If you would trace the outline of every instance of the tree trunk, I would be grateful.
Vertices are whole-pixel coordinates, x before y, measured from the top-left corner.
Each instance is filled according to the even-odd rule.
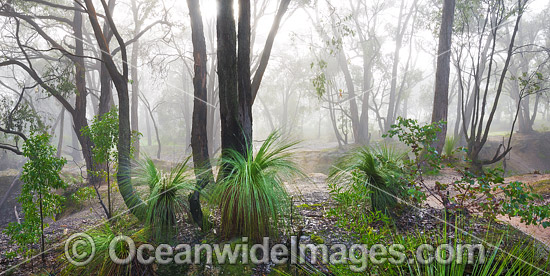
[[[138,110],[139,108],[139,81],[137,65],[139,52],[139,47],[140,43],[137,39],[132,46],[132,57],[131,62],[132,66],[131,71],[131,77],[132,81],[131,86],[132,90],[131,101],[131,130],[134,132],[139,132]],[[134,158],[139,160],[140,152],[140,146],[139,139],[135,139],[133,144],[134,150]]]
[[[138,61],[140,45],[140,41],[139,39],[134,42],[132,46],[131,61],[131,87],[132,91],[131,98],[131,128],[132,132],[139,132],[139,119],[138,115],[139,105],[139,92]],[[136,1],[132,1],[131,6],[132,6],[133,20],[135,25],[134,30],[134,37],[137,37],[141,30],[142,21],[139,20],[138,15],[138,9],[136,3]],[[133,144],[134,152],[134,158],[139,160],[140,152],[140,143],[139,139],[135,139]]]
[[[65,112],[65,108],[62,107],[61,113],[60,116],[61,116],[60,121],[59,134],[57,148],[57,152],[56,157],[59,158],[61,157],[62,153],[63,141],[64,129],[65,121],[64,123]]]
[[[344,75],[347,90],[348,94],[348,98],[350,106],[351,119],[353,135],[355,143],[360,143],[361,138],[359,138],[359,133],[360,129],[359,122],[359,117],[354,85],[353,80],[351,75],[346,57],[341,49],[338,58],[338,63]]]
[[[108,70],[104,62],[100,62],[100,86],[101,84],[100,93],[100,101],[98,111],[98,113],[100,116],[108,112],[111,108],[113,104],[112,90],[111,83],[112,80]],[[108,22],[105,22],[103,28],[103,32],[107,47],[112,40],[113,34],[109,25]],[[109,5],[109,12],[112,14],[114,10],[115,0],[109,0],[108,7]]]
[[[239,105],[239,113],[244,141],[241,142],[244,147],[242,151],[244,157],[252,146],[252,98],[251,83],[250,60],[251,46],[250,42],[251,28],[251,22],[250,0],[239,0],[239,7],[238,40],[238,83]]]
[[[83,23],[82,14],[79,12],[75,12],[74,15],[73,26],[73,30],[75,37],[75,56],[73,60],[75,65],[75,76],[76,92],[74,114],[72,114],[74,131],[81,147],[83,156],[86,164],[88,179],[91,185],[94,185],[101,182],[101,179],[94,174],[90,173],[97,170],[97,165],[93,160],[93,155],[92,150],[93,144],[89,137],[82,134],[81,130],[88,125],[86,116],[87,100],[87,91],[85,75],[86,70],[83,55],[84,57],[83,32]],[[75,1],[75,7],[79,7]]]
[[[118,154],[118,166],[117,179],[120,193],[123,198],[126,205],[129,209],[138,219],[143,220],[145,216],[146,205],[141,199],[134,189],[131,183],[131,175],[130,150],[131,136],[129,106],[128,83],[128,62],[125,43],[115,27],[114,22],[107,6],[105,0],[101,0],[105,13],[106,20],[114,34],[121,49],[122,59],[122,73],[120,73],[109,52],[109,48],[106,42],[98,21],[97,14],[94,6],[92,0],[84,0],[89,18],[97,41],[100,47],[102,53],[101,58],[107,69],[116,88],[119,101],[119,131]]]
[[[291,0],[281,0],[277,13],[274,20],[261,56],[260,62],[257,69],[251,87],[252,91],[251,106],[254,102],[258,91],[264,74],[268,64],[269,59],[274,42],[276,36],[281,22],[282,18],[287,11]]]
[[[455,0],[445,0],[443,6],[442,20],[440,29],[437,62],[434,99],[431,123],[443,121],[447,122],[448,113],[449,82],[450,70],[451,45],[452,41],[452,33],[454,18]],[[441,126],[441,131],[437,135],[437,140],[434,146],[437,152],[441,154],[445,143],[447,130],[447,123],[446,123]]]
[[[221,138],[222,156],[226,149],[233,149],[245,155],[244,148],[244,135],[239,114],[240,107],[239,102],[239,94],[237,82],[238,77],[237,68],[237,59],[236,50],[237,44],[233,6],[233,0],[218,0],[217,39],[218,48],[217,49],[219,93],[221,128]]]
[[[194,63],[194,77],[193,81],[194,89],[194,101],[192,121],[191,146],[193,155],[193,161],[196,179],[196,190],[189,196],[190,211],[195,222],[202,228],[203,219],[203,215],[200,202],[200,191],[208,184],[214,181],[209,156],[207,125],[208,108],[207,101],[207,61],[206,46],[199,0],[187,0],[191,22]]]

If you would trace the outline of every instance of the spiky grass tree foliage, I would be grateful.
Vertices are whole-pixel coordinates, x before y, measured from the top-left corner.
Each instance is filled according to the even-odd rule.
[[[223,238],[230,238],[244,236],[256,241],[261,241],[262,237],[271,236],[275,234],[290,209],[290,200],[283,183],[295,176],[302,174],[295,163],[291,159],[291,149],[298,143],[281,140],[279,134],[274,132],[263,143],[254,157],[252,150],[244,157],[238,152],[231,150],[227,151],[225,157],[221,161],[221,166],[228,169],[223,179],[219,180],[213,192],[213,202],[219,206],[221,213],[221,230]]]
[[[453,157],[453,155],[458,143],[458,139],[457,139],[453,136],[448,136],[450,137],[446,137],[446,139],[443,150],[444,156],[445,158],[449,158]]]
[[[175,167],[167,173],[160,171],[151,159],[147,158],[140,166],[138,171],[137,182],[148,185],[149,189],[149,196],[147,200],[147,204],[145,224],[150,229],[153,240],[161,241],[169,239],[177,232],[177,218],[188,211],[185,202],[182,192],[188,192],[193,190],[194,186],[190,176],[190,171],[187,165],[189,158]]]
[[[59,274],[63,276],[86,275],[111,276],[112,275],[131,276],[136,275],[154,275],[154,271],[152,265],[142,264],[134,257],[129,264],[122,265],[113,262],[110,256],[109,251],[110,244],[119,235],[107,222],[100,227],[87,233],[91,238],[95,247],[95,251],[92,255],[93,249],[90,243],[86,242],[80,245],[70,243],[68,247],[70,251],[76,245],[78,249],[78,254],[69,256],[76,262],[84,262],[91,258],[88,264],[80,265],[69,261],[66,255],[62,254],[59,259],[63,265]],[[131,238],[136,248],[143,244],[147,243],[148,234],[144,228],[131,234],[124,234]],[[117,241],[114,245],[116,256],[120,259],[124,259],[130,255],[128,242],[122,241]],[[84,240],[78,238],[73,240],[81,242]]]
[[[403,173],[400,166],[405,155],[386,145],[383,145],[377,148],[362,147],[353,150],[339,160],[330,172],[329,181],[335,185],[345,185],[349,187],[356,185],[363,185],[368,189],[370,196],[371,206],[373,210],[384,211],[395,206],[398,202],[397,198],[401,197],[405,192],[405,184],[402,175]]]

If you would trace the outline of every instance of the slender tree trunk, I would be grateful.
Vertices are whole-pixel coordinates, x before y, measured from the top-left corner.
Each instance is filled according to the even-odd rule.
[[[45,259],[45,254],[44,256],[45,250],[44,231],[44,224],[43,207],[42,192],[40,188],[39,193],[39,203],[40,221],[41,225],[40,226],[40,233],[41,237],[40,241],[41,257],[43,267],[45,267],[46,264]]]
[[[134,42],[132,46],[131,61],[131,87],[132,91],[131,98],[131,128],[132,132],[139,132],[139,119],[138,115],[139,105],[139,86],[138,65],[138,61],[140,46],[140,41],[139,39]],[[138,15],[139,11],[135,0],[131,4],[132,7],[133,19],[135,25],[134,30],[134,36],[137,37],[141,30],[142,21],[139,20]],[[133,143],[134,153],[134,158],[139,160],[140,152],[140,143],[139,139],[135,139]]]
[[[137,65],[139,53],[139,48],[140,42],[138,40],[133,43],[132,48],[132,57],[131,62],[132,66],[131,71],[131,77],[132,81],[131,86],[132,90],[131,99],[131,130],[134,132],[139,132],[139,120],[138,116],[139,104],[139,81]],[[134,150],[134,158],[139,160],[140,152],[140,146],[139,139],[135,139],[133,144]]]
[[[404,29],[402,21],[403,20],[403,16],[405,1],[402,1],[401,4],[398,22],[395,48],[393,58],[392,70],[390,84],[390,88],[389,103],[388,110],[385,123],[385,127],[384,131],[387,132],[390,128],[394,121],[393,116],[396,104],[397,79],[398,73],[398,68],[400,57],[400,52],[402,45],[403,36],[401,33],[401,29]]]
[[[239,0],[239,7],[238,40],[238,62],[237,66],[238,70],[238,83],[239,105],[239,113],[242,129],[244,141],[241,142],[244,147],[243,152],[243,156],[246,156],[248,149],[252,147],[252,97],[251,83],[250,60],[251,46],[250,42],[251,28],[251,15],[250,0]]]
[[[251,86],[252,91],[251,106],[254,102],[266,69],[268,64],[269,59],[274,42],[276,36],[282,19],[284,15],[287,11],[291,0],[281,0],[277,13],[274,20],[261,56],[260,62],[257,69]]]
[[[341,50],[338,56],[338,62],[341,69],[344,75],[347,90],[348,94],[348,99],[350,106],[351,119],[353,135],[355,143],[360,143],[361,138],[359,138],[359,133],[360,129],[359,122],[359,117],[357,104],[355,92],[355,88],[351,74],[349,68],[347,60],[344,53]]]
[[[62,107],[61,114],[60,113],[61,118],[60,119],[59,134],[57,148],[57,153],[56,155],[58,158],[61,157],[62,153],[63,142],[64,130],[65,121],[64,123],[65,112],[65,108]]]
[[[147,138],[147,144],[148,146],[152,146],[152,144],[151,125],[149,115],[148,117],[146,113],[145,116],[146,120]],[[143,111],[146,112],[148,111]]]
[[[435,89],[431,123],[443,121],[447,122],[448,115],[449,80],[450,72],[451,42],[452,44],[452,31],[454,19],[455,0],[444,0],[442,19],[439,36],[439,43],[437,57],[437,65],[436,72]],[[446,123],[441,126],[441,131],[437,135],[437,140],[434,146],[438,153],[442,152],[445,143],[447,130],[447,123]]]
[[[112,89],[111,85],[112,79],[106,66],[104,62],[100,62],[100,98],[98,112],[100,116],[108,112],[112,108],[113,102]],[[103,28],[103,32],[107,47],[112,40],[113,34],[109,25],[108,22],[105,22]],[[114,13],[115,0],[109,0],[108,5],[110,14]]]

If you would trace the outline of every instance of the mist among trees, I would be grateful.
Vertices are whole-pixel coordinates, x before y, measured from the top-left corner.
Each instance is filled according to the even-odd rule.
[[[221,275],[445,275],[545,275],[549,271],[550,221],[550,4],[542,0],[406,0],[400,1],[332,0],[0,0],[0,252],[0,275],[166,275],[170,274]],[[268,261],[255,265],[242,259],[231,265],[202,255],[198,263],[168,264],[158,260],[117,264],[110,260],[109,243],[120,234],[130,237],[137,245],[150,244],[152,248],[165,244],[178,253],[178,244],[235,244],[252,246],[270,237],[269,245],[286,244],[329,246],[336,244],[400,244],[406,257],[421,244],[479,243],[496,253],[485,263],[477,255],[474,262],[425,263],[415,260],[366,264],[350,260],[367,256],[369,251],[354,252],[337,262],[317,262],[313,252],[298,251],[302,263]],[[85,265],[76,265],[66,252],[73,233],[86,233],[96,247],[80,247],[75,260],[90,259]],[[116,255],[131,256],[130,248],[118,241]]]

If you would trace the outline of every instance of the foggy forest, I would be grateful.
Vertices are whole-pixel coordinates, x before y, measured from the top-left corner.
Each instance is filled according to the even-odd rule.
[[[550,275],[550,3],[546,0],[88,0],[0,0],[0,275],[402,275],[475,276]]]

